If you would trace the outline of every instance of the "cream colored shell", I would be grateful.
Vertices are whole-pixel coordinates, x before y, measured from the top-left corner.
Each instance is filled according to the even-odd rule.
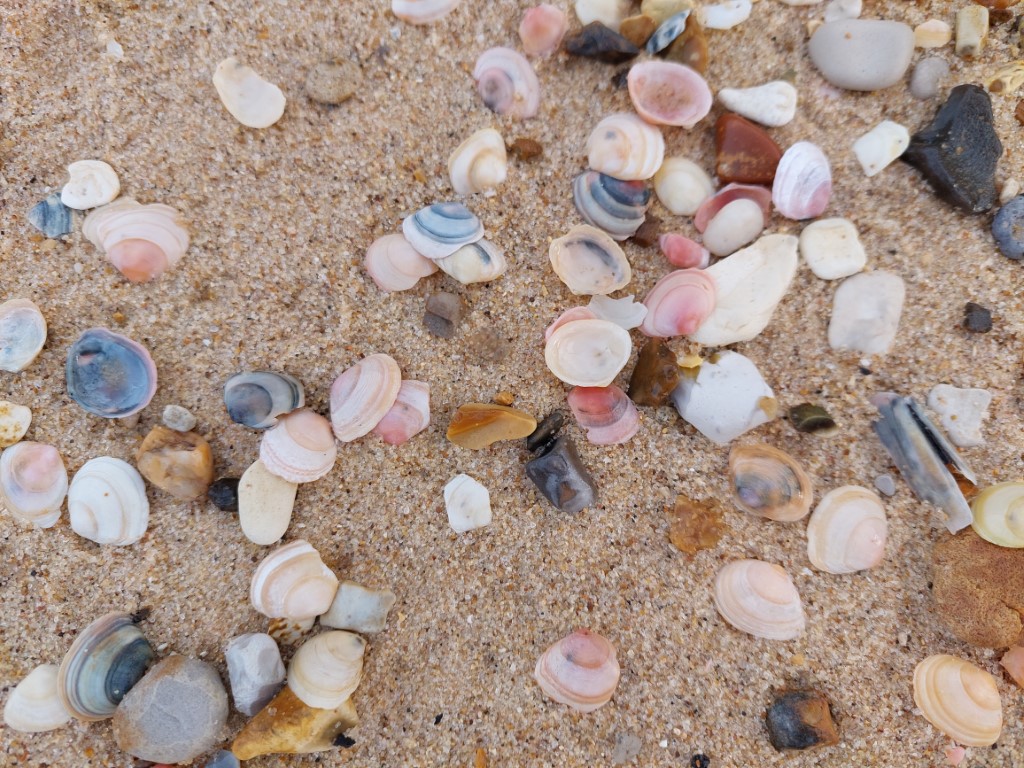
[[[97,543],[124,546],[138,542],[146,532],[148,526],[149,506],[143,479],[135,468],[123,460],[110,457],[99,457],[86,462],[73,477],[68,493],[68,504],[71,527],[77,534]]]
[[[447,15],[459,4],[460,0],[392,0],[392,12],[400,19],[408,23],[420,25],[427,24],[440,19]]]
[[[190,237],[177,210],[161,203],[143,205],[131,198],[125,197],[91,212],[83,224],[83,234],[94,245],[129,279],[135,282],[146,282],[175,267],[189,247]]]
[[[632,278],[631,266],[622,249],[607,233],[588,224],[574,226],[566,235],[552,241],[549,247],[549,259],[555,273],[574,295],[606,295],[625,287]]]
[[[664,159],[665,144],[660,130],[632,113],[615,113],[601,120],[591,133],[586,146],[589,168],[621,180],[644,180],[652,178],[660,167]]]
[[[475,132],[455,149],[448,161],[448,169],[452,185],[456,193],[463,195],[492,190],[505,181],[507,174],[507,155],[504,141],[500,133],[492,128],[487,128]]]
[[[1000,736],[1002,725],[1001,702],[995,678],[991,674],[968,662],[950,655],[937,654],[928,657],[917,665],[914,672],[913,683],[914,700],[926,719],[944,734],[963,745],[981,747],[994,744]]]
[[[800,597],[788,574],[780,566],[752,559],[729,562],[718,571],[714,584],[714,602],[719,613],[728,623],[740,630],[761,638],[780,640],[795,639],[805,631],[805,618]]]
[[[358,635],[345,631],[328,631],[314,637],[302,645],[295,654],[288,666],[287,683],[292,692],[308,706],[320,709],[335,709],[351,696],[358,686],[362,676],[365,641]]]
[[[12,515],[21,521],[42,528],[51,528],[60,517],[62,504],[68,491],[68,476],[62,458],[56,448],[43,443],[24,441],[5,449],[0,456],[0,504]]]
[[[291,483],[305,483],[314,481],[328,474],[335,464],[337,449],[330,421],[309,408],[302,408],[280,417],[276,425],[264,433],[260,446],[260,459],[268,471]]]
[[[850,485],[834,489],[824,496],[812,514],[807,527],[808,556],[814,568],[835,574],[844,574],[872,568],[880,564],[884,557],[887,535],[887,522],[883,503],[875,493],[865,488]]]
[[[612,382],[628,361],[632,350],[631,339],[628,332],[613,322],[596,319],[582,319],[565,323],[552,332],[545,345],[545,360],[550,371],[563,382],[576,386],[605,387]]]
[[[1001,547],[1012,548],[1024,548],[1024,481],[1016,481],[1001,483],[987,488],[974,499],[971,506],[973,515],[972,526],[977,534],[986,540]]]
[[[234,57],[228,57],[219,63],[213,75],[213,83],[224,106],[234,118],[247,127],[256,128],[265,128],[277,122],[283,114],[286,103],[284,95],[277,86],[261,78],[252,68],[243,65]]]
[[[67,723],[71,718],[58,693],[58,666],[53,664],[44,664],[37,667],[30,673],[11,691],[3,712],[4,723],[13,730],[26,733],[44,732],[55,729]]]
[[[538,660],[534,673],[534,677],[545,694],[554,701],[565,704],[580,712],[592,712],[608,702],[616,689],[620,676],[620,669],[614,648],[606,638],[582,628],[560,640],[547,649]]]
[[[337,577],[323,562],[318,552],[305,540],[297,540],[270,552],[254,571],[250,587],[250,597],[253,607],[261,613],[271,618],[283,618],[299,621],[313,618],[329,609],[339,585]]]

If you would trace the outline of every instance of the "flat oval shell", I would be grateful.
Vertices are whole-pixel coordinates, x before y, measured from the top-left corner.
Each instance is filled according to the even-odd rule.
[[[238,485],[238,510],[240,526],[244,535],[253,543],[264,546],[276,543],[286,533],[292,515],[298,484],[286,480],[268,471],[262,462],[257,460],[243,474]]]
[[[844,486],[832,490],[822,498],[812,514],[807,527],[808,556],[814,568],[835,574],[851,573],[875,567],[884,559],[887,535],[887,525],[884,506],[880,498],[870,490],[857,486]]]
[[[34,669],[13,688],[3,709],[3,722],[13,730],[25,733],[35,733],[53,730],[67,723],[72,718],[61,701],[57,690],[58,672],[58,665],[44,664]]]
[[[714,601],[719,614],[732,626],[757,637],[778,640],[790,640],[800,636],[805,630],[805,619],[799,594],[788,575],[780,566],[756,560],[748,559],[731,562],[719,569],[714,582]]]
[[[157,370],[152,358],[143,346],[126,337],[103,328],[93,328],[84,332],[70,347],[66,363],[66,377],[68,393],[73,400],[89,413],[106,418],[122,418],[140,411],[151,401],[157,386]]]
[[[971,505],[973,520],[971,524],[977,534],[984,539],[998,546],[1010,548],[1024,548],[1024,482],[1017,481],[1001,483],[987,488],[973,500]]]
[[[611,385],[606,387],[576,387],[569,393],[567,401],[577,421],[587,432],[587,441],[597,445],[612,445],[626,443],[639,431],[640,421],[639,412],[631,399],[618,387]]]
[[[631,281],[632,273],[630,265],[622,249],[609,235],[590,225],[578,225],[570,230],[568,234],[553,241],[549,248],[549,259],[556,274],[575,295],[609,294],[626,286]]]
[[[83,235],[98,248],[125,277],[133,282],[146,282],[156,278],[179,263],[190,244],[190,236],[178,212],[169,206],[160,204],[142,205],[130,198],[122,198],[112,203],[96,209],[87,216],[82,228]]]
[[[309,408],[302,408],[280,418],[278,424],[265,433],[260,444],[260,459],[268,471],[294,483],[312,482],[328,474],[335,464],[337,449],[330,421]]]
[[[634,65],[630,70],[627,80],[629,93],[635,108],[642,118],[651,123],[675,126],[691,129],[708,114],[713,102],[713,96],[704,78],[690,67],[672,62],[649,60]]]
[[[68,476],[62,458],[55,447],[42,443],[26,441],[16,444],[4,450],[0,456],[0,501],[9,513],[19,520],[40,528],[51,528],[60,517],[62,507],[68,488]]]
[[[332,385],[330,400],[331,420],[335,436],[342,442],[350,442],[370,432],[384,417],[395,403],[401,386],[401,371],[397,363],[388,355],[374,354],[363,359],[339,375]]]
[[[0,304],[0,371],[17,372],[24,370],[38,356],[47,338],[47,324],[40,310],[32,301],[25,299],[12,299]]]
[[[917,665],[914,672],[913,685],[914,700],[924,717],[945,735],[966,746],[985,747],[994,744],[999,738],[1002,727],[1002,713],[1000,697],[995,679],[991,674],[968,662],[950,655],[938,654],[928,657]]]
[[[286,99],[278,87],[260,77],[252,68],[243,65],[234,57],[228,57],[219,63],[213,75],[213,83],[222,103],[231,115],[242,124],[248,127],[260,129],[269,127],[280,119],[285,109]]]
[[[364,262],[365,269],[379,288],[387,292],[408,290],[415,286],[422,277],[428,276],[438,271],[438,265],[415,250],[403,234],[389,234],[376,239],[367,249]]]
[[[615,323],[596,319],[585,319],[567,323],[553,332],[545,344],[545,359],[549,369],[558,378],[569,385],[592,387],[605,387],[611,383],[629,360],[632,349],[629,333]]]
[[[138,471],[125,461],[110,457],[99,457],[86,462],[73,476],[68,492],[68,505],[71,527],[79,535],[97,543],[124,546],[134,544],[142,538],[148,527],[149,505],[143,480]]]

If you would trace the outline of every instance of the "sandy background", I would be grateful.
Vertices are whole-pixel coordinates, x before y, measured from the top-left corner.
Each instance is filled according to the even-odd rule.
[[[931,543],[944,534],[940,513],[916,502],[904,482],[888,505],[890,540],[886,564],[873,572],[841,577],[809,571],[803,524],[770,524],[729,510],[729,533],[715,550],[687,559],[669,545],[663,509],[678,494],[726,499],[726,449],[713,446],[667,408],[644,410],[641,432],[625,447],[589,446],[574,423],[569,428],[600,487],[600,505],[575,518],[554,511],[525,477],[519,443],[471,453],[444,440],[454,408],[508,389],[536,416],[565,405],[566,390],[543,366],[541,331],[560,311],[578,304],[547,264],[547,244],[577,222],[569,180],[585,166],[584,141],[600,116],[629,107],[628,95],[610,84],[617,67],[559,56],[537,65],[544,101],[536,119],[518,124],[484,108],[468,75],[477,55],[491,45],[517,45],[516,25],[526,2],[468,0],[442,23],[419,29],[395,20],[384,1],[87,2],[6,0],[0,7],[0,298],[31,297],[51,324],[47,347],[27,372],[0,375],[0,395],[34,410],[29,438],[58,445],[71,473],[100,454],[128,459],[169,402],[193,409],[216,454],[218,473],[237,476],[256,458],[259,434],[229,422],[219,394],[227,376],[249,367],[284,369],[305,383],[308,401],[324,413],[332,378],[367,353],[387,352],[413,377],[431,383],[433,421],[429,430],[397,450],[372,437],[345,446],[331,475],[301,489],[288,539],[307,538],[341,577],[392,589],[400,596],[385,631],[370,639],[353,749],[303,758],[263,758],[252,765],[468,766],[481,746],[492,766],[609,766],[616,734],[635,734],[643,741],[638,766],[680,766],[700,750],[719,768],[750,766],[939,766],[946,739],[913,711],[912,667],[929,653],[948,652],[973,660],[999,677],[1006,726],[995,748],[970,751],[966,766],[1018,766],[1024,753],[1024,695],[999,673],[995,654],[957,642],[930,612],[928,564]],[[815,477],[819,493],[894,470],[870,428],[870,394],[888,388],[924,399],[934,383],[986,387],[994,394],[986,446],[965,451],[984,484],[1022,477],[1020,266],[995,252],[986,216],[966,217],[937,201],[917,173],[899,163],[866,180],[850,149],[853,140],[885,117],[917,130],[940,103],[913,101],[901,85],[877,94],[834,94],[806,58],[806,21],[822,13],[763,0],[739,29],[711,33],[711,87],[755,85],[795,69],[802,102],[794,122],[771,132],[782,146],[810,138],[824,145],[834,168],[835,193],[827,213],[856,221],[872,267],[893,270],[907,281],[907,299],[898,339],[888,355],[866,362],[828,350],[825,334],[834,288],[802,267],[770,326],[758,339],[735,347],[755,361],[785,408],[808,399],[825,405],[842,427],[832,439],[799,434],[780,420],[742,438],[775,444],[796,455]],[[246,597],[251,572],[267,550],[245,540],[234,517],[204,502],[178,503],[150,488],[151,523],[143,542],[128,548],[101,548],[71,533],[66,514],[53,530],[27,530],[0,514],[0,686],[5,692],[40,662],[58,662],[78,630],[108,610],[153,609],[143,628],[155,647],[210,660],[226,678],[222,649],[231,636],[265,627]],[[499,196],[469,202],[511,261],[508,274],[493,284],[461,287],[439,274],[404,294],[383,295],[360,268],[365,247],[419,206],[452,197],[445,168],[448,155],[471,131],[488,126],[541,141],[546,155],[532,164],[513,163]],[[192,223],[193,243],[177,270],[149,286],[127,283],[79,233],[58,242],[42,240],[24,218],[29,207],[65,184],[67,163],[95,156],[116,167],[126,196],[173,205]],[[63,369],[66,350],[81,330],[106,325],[147,345],[160,369],[160,388],[136,427],[94,418],[67,399]],[[808,633],[792,643],[758,640],[729,628],[714,611],[709,586],[718,566],[741,556],[781,563],[794,578],[808,614]],[[618,648],[623,675],[612,704],[586,717],[545,700],[530,675],[541,650],[579,625],[601,632]],[[841,745],[803,755],[781,756],[768,743],[762,717],[773,688],[803,677],[829,694],[841,727]],[[127,766],[106,724],[72,725],[35,737],[0,728],[0,764],[33,766]],[[245,129],[223,109],[210,82],[213,68],[233,54],[282,88],[289,100],[283,120],[264,132]],[[458,472],[468,472],[491,489],[493,525],[457,538],[446,522],[440,489]],[[331,53],[361,62],[365,80],[358,97],[338,109],[316,105],[302,93],[306,69]],[[432,338],[421,323],[425,295],[444,288],[464,295],[471,311],[455,340]],[[996,29],[982,60],[968,66],[944,48],[957,82],[975,82],[1010,58],[1008,24]],[[1021,129],[1011,116],[1017,97],[1000,97],[993,103],[1004,146],[1001,175],[1021,177]],[[716,109],[695,131],[666,130],[669,150],[711,166]],[[865,3],[864,17],[954,21],[954,3]],[[658,251],[625,244],[641,297],[670,268]],[[501,363],[484,363],[466,340],[486,326],[502,332],[511,350]],[[959,328],[968,299],[992,308],[996,327],[985,336]],[[111,36],[125,48],[122,62],[103,53]],[[654,203],[667,228],[693,232]],[[770,230],[798,233],[799,225],[776,218]]]

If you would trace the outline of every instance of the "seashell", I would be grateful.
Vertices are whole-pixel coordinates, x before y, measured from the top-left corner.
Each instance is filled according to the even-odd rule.
[[[77,210],[85,210],[103,205],[115,200],[120,192],[120,183],[116,172],[108,163],[97,160],[85,160],[72,163],[67,168],[70,179],[61,192],[61,201],[66,207]]]
[[[726,109],[768,127],[778,127],[788,124],[795,116],[798,99],[797,89],[790,83],[784,80],[776,80],[759,86],[744,88],[723,88],[717,93],[717,98]]]
[[[766,188],[761,186],[735,183],[731,183],[703,201],[695,214],[693,223],[698,232],[703,233],[720,211],[733,202],[743,199],[755,201],[760,207],[765,221],[770,219],[771,192]]]
[[[814,568],[834,574],[847,574],[876,567],[884,559],[887,533],[887,525],[884,506],[880,498],[868,489],[851,485],[834,489],[824,496],[812,514],[807,527],[808,556]]]
[[[518,28],[518,32],[523,48],[527,55],[538,56],[548,56],[556,51],[568,29],[568,21],[565,13],[558,7],[548,4],[542,4],[526,10]]]
[[[985,489],[972,502],[973,521],[972,526],[977,534],[984,539],[998,546],[1010,548],[1024,548],[1024,481],[1000,483]]]
[[[665,61],[645,61],[634,65],[630,70],[627,79],[629,93],[634,106],[641,117],[650,123],[676,126],[691,129],[708,114],[713,102],[713,96],[704,78],[694,70],[682,64]]]
[[[604,387],[609,385],[627,363],[632,351],[631,339],[627,331],[610,321],[595,319],[585,319],[567,323],[553,332],[545,344],[545,358],[547,366],[556,377],[569,385],[591,387]]]
[[[305,754],[328,751],[340,744],[351,743],[344,733],[358,724],[359,720],[351,699],[347,699],[336,709],[326,710],[307,706],[286,686],[251,720],[243,728],[231,745],[232,754],[240,760],[249,760],[260,755],[279,754]]]
[[[295,645],[309,633],[316,621],[316,616],[301,620],[294,620],[282,618],[271,619],[268,623],[267,632],[279,645],[288,646]]]
[[[1017,685],[1024,688],[1024,647],[1018,645],[1014,645],[1009,648],[1000,659],[1000,665]]]
[[[507,271],[508,265],[503,251],[491,241],[481,240],[463,246],[449,256],[435,261],[436,265],[446,274],[463,284],[488,282],[498,278]]]
[[[589,136],[586,147],[589,168],[621,180],[645,180],[653,177],[660,167],[664,158],[664,140],[659,129],[631,113],[615,113],[601,120]]]
[[[692,161],[681,157],[668,157],[664,161],[654,177],[655,192],[663,205],[672,213],[678,215],[693,216],[704,201],[713,194],[714,188],[711,178],[702,168]]]
[[[587,171],[577,176],[573,183],[573,194],[576,209],[588,223],[605,231],[615,240],[624,240],[634,235],[644,221],[646,208],[651,192],[642,181],[622,181],[595,171]]]
[[[633,437],[639,429],[640,419],[637,408],[623,390],[616,386],[611,385],[606,387],[576,387],[568,393],[568,403],[577,421],[587,432],[587,439],[590,443],[598,445],[613,445],[625,443]]]
[[[659,246],[670,263],[681,269],[704,269],[710,264],[710,252],[700,244],[682,235],[675,233],[666,233],[659,236]]]
[[[298,380],[287,374],[262,370],[238,373],[229,378],[224,387],[223,399],[229,416],[234,422],[251,428],[264,429],[274,426],[280,417],[304,406],[304,388]]]
[[[241,530],[248,540],[259,545],[269,545],[278,541],[287,531],[294,507],[297,485],[269,472],[261,461],[257,460],[243,473],[238,483],[237,508]]]
[[[250,598],[254,609],[271,618],[283,618],[296,621],[313,618],[327,611],[333,600],[339,584],[337,577],[323,562],[318,552],[306,541],[298,540],[278,548],[267,555],[256,569],[252,577],[250,589]]]
[[[323,709],[335,709],[351,696],[361,681],[366,640],[351,632],[335,630],[322,633],[303,644],[294,655],[288,666],[287,685],[301,701],[311,707]]]
[[[122,546],[134,544],[142,538],[148,527],[149,505],[143,480],[138,471],[125,461],[110,457],[98,457],[86,462],[73,476],[68,493],[68,505],[71,527],[79,535],[96,543]]]
[[[421,277],[426,277],[438,271],[438,267],[435,262],[421,255],[413,248],[402,234],[389,234],[375,240],[367,250],[364,262],[365,269],[380,289],[388,292],[408,290],[415,286]]]
[[[69,396],[89,413],[106,418],[121,418],[142,410],[151,400],[157,388],[157,372],[155,364],[145,348],[129,338],[102,328],[94,328],[85,331],[70,347],[66,363],[66,381]]]
[[[534,672],[534,676],[545,695],[559,703],[566,704],[580,712],[592,712],[609,702],[619,682],[620,669],[614,648],[607,639],[586,629],[580,629],[563,638],[547,649],[539,658]]]
[[[725,0],[725,2],[703,6],[703,23],[705,28],[709,29],[728,30],[747,20],[751,15],[753,8],[752,0]]]
[[[563,435],[538,446],[537,456],[526,463],[525,469],[527,476],[548,501],[557,509],[568,514],[576,514],[595,503],[597,498],[597,489],[593,479],[582,463],[574,444],[568,436]]]
[[[50,528],[58,521],[68,488],[68,475],[62,459],[56,448],[42,443],[25,441],[6,448],[0,455],[0,501],[10,514],[21,521],[42,528]]]
[[[491,403],[468,403],[459,407],[450,422],[446,435],[447,439],[459,446],[473,450],[482,449],[498,441],[518,439],[528,437],[536,429],[537,423],[533,416],[518,409]]]
[[[413,380],[403,380],[396,401],[383,418],[373,429],[373,433],[379,435],[386,444],[398,446],[403,444],[417,434],[426,429],[430,421],[429,396],[429,384]]]
[[[609,294],[624,287],[630,282],[632,275],[631,267],[623,251],[609,235],[590,225],[576,225],[565,236],[553,240],[549,248],[549,257],[556,275],[568,286],[571,292],[577,295]]]
[[[476,61],[473,72],[473,77],[477,84],[477,90],[484,104],[495,113],[522,120],[536,116],[540,102],[540,84],[532,67],[526,58],[510,48],[495,47],[483,52]]]
[[[31,423],[32,413],[28,407],[0,399],[0,448],[7,448],[19,442],[25,435]]]
[[[330,399],[330,414],[334,434],[341,442],[350,442],[370,432],[387,414],[396,402],[401,385],[401,371],[397,363],[386,354],[372,354],[341,373],[332,384]]]
[[[793,457],[781,450],[764,444],[735,446],[730,452],[729,461],[730,479],[734,502],[738,508],[750,514],[772,520],[788,522],[799,520],[806,516],[810,510],[813,499],[813,484],[806,472]]]
[[[660,24],[647,42],[646,51],[650,54],[655,54],[669,47],[685,30],[687,21],[691,14],[691,9],[687,8],[671,16]]]
[[[396,17],[411,24],[422,25],[441,19],[449,13],[459,4],[460,0],[392,0],[392,11]]]
[[[452,185],[456,193],[462,195],[492,190],[505,181],[507,174],[507,155],[504,141],[498,131],[492,128],[486,128],[475,132],[455,149],[448,161],[448,169]]]
[[[58,695],[67,712],[80,721],[93,722],[111,718],[118,705],[131,688],[141,679],[156,656],[147,639],[127,614],[112,612],[92,622],[78,636],[64,657],[59,667],[57,685]]]
[[[54,193],[32,207],[26,215],[27,220],[47,237],[54,240],[73,231],[71,210],[61,202],[60,193]]]
[[[719,614],[733,627],[757,637],[775,640],[791,640],[802,634],[805,628],[805,618],[799,594],[785,570],[780,566],[753,559],[746,559],[731,562],[719,569],[714,582],[714,601]]]
[[[192,432],[180,432],[157,424],[147,435],[136,454],[136,463],[141,474],[153,485],[179,499],[189,500],[198,498],[206,493],[214,478],[213,457],[209,443],[199,434]]]
[[[302,408],[279,418],[277,425],[265,432],[260,444],[260,459],[268,471],[290,482],[297,483],[312,482],[328,474],[335,464],[337,449],[330,421],[309,408]]]
[[[43,664],[33,669],[11,692],[3,711],[4,724],[13,730],[25,733],[35,733],[53,730],[67,723],[72,718],[59,697],[57,684],[58,674],[58,665]]]
[[[832,178],[828,158],[818,146],[810,142],[800,140],[787,149],[779,162],[772,188],[772,200],[779,213],[789,219],[800,220],[820,216],[828,206],[832,190]]]
[[[212,78],[213,84],[222,103],[231,115],[242,124],[248,127],[260,129],[270,127],[282,117],[286,104],[285,96],[277,86],[261,78],[253,68],[243,65],[234,57],[228,57],[219,63]]]
[[[950,655],[936,654],[928,657],[917,665],[914,672],[914,701],[926,719],[943,733],[963,745],[980,747],[993,745],[998,739],[1002,728],[1002,713],[1000,697],[995,678],[991,674],[968,662]]]
[[[342,581],[330,609],[319,618],[321,626],[363,633],[375,633],[384,630],[387,617],[396,600],[395,594],[388,589],[371,589],[348,580]]]
[[[11,372],[20,372],[33,362],[42,349],[47,337],[47,324],[39,308],[29,299],[12,299],[0,304],[0,370]]]
[[[644,304],[634,301],[634,296],[630,295],[619,299],[612,299],[603,295],[594,295],[587,306],[593,317],[613,322],[626,330],[640,326],[649,311]]]
[[[158,204],[141,205],[132,198],[121,198],[115,202],[92,211],[86,218],[82,230],[85,237],[107,256],[108,260],[132,283],[148,282],[158,277],[178,263],[189,246],[190,239],[177,211],[169,206]]]
[[[489,525],[492,520],[492,514],[488,489],[468,474],[458,474],[445,485],[443,493],[448,520],[451,527],[456,533],[463,533]]]
[[[599,319],[596,313],[589,306],[574,307],[564,312],[553,322],[546,328],[544,336],[546,342],[554,332],[554,331],[566,324],[577,320],[588,319]]]
[[[426,257],[435,260],[444,258],[453,254],[463,246],[478,241],[484,237],[484,229],[478,218],[462,203],[454,202],[445,202],[427,206],[404,219],[402,227],[407,241],[417,252]]]
[[[659,280],[643,301],[649,311],[639,329],[647,336],[666,338],[694,333],[715,309],[716,283],[705,271],[697,269],[675,270]]]

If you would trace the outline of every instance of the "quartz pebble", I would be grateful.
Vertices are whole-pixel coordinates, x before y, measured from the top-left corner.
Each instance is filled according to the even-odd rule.
[[[650,338],[640,350],[635,367],[631,375],[627,394],[637,405],[649,407],[659,407],[666,402],[678,384],[681,373],[675,355],[662,338]]]
[[[817,220],[806,226],[800,234],[799,243],[800,254],[815,275],[821,279],[831,280],[847,277],[863,270],[866,264],[866,253],[860,241],[856,227],[851,221],[843,218],[831,218]]]
[[[388,589],[372,589],[344,579],[341,583],[329,610],[318,618],[322,626],[362,633],[377,633],[384,629],[388,614],[396,600],[395,594]]]
[[[205,494],[214,477],[213,458],[209,443],[201,436],[192,432],[180,432],[157,425],[149,432],[136,453],[136,462],[140,473],[153,485],[179,499],[188,500],[197,498]]]
[[[197,420],[195,416],[185,408],[176,404],[166,405],[162,413],[162,420],[165,427],[172,430],[180,432],[189,432],[195,428],[197,424]]]
[[[909,145],[910,137],[908,130],[903,126],[886,119],[856,140],[853,145],[853,150],[866,176],[870,177],[875,176],[900,156]]]
[[[964,328],[971,332],[978,333],[986,333],[992,330],[992,313],[987,308],[973,302],[967,302],[964,309],[964,319],[963,324]]]
[[[640,14],[624,19],[620,25],[619,34],[639,49],[646,45],[651,36],[657,28],[657,24],[648,16]]]
[[[224,655],[228,670],[231,693],[237,710],[251,718],[274,697],[284,684],[286,673],[277,644],[273,638],[263,633],[248,633],[235,637],[227,643]]]
[[[710,177],[702,168],[692,161],[681,157],[671,157],[665,159],[654,177],[654,187],[659,200],[672,214],[686,216],[693,216],[703,202],[713,194],[714,186]]]
[[[976,58],[980,56],[988,36],[989,24],[989,10],[983,6],[975,3],[971,3],[959,9],[957,13],[955,51],[957,55],[966,58]]]
[[[949,75],[950,71],[949,65],[943,58],[933,56],[921,60],[915,66],[911,78],[909,88],[911,95],[918,100],[925,100],[933,98],[938,95],[941,85]]]
[[[599,22],[613,30],[618,30],[621,21],[628,15],[631,0],[574,0],[574,10],[579,20],[584,26],[594,22]]]
[[[243,534],[253,543],[266,546],[277,542],[287,530],[292,514],[298,485],[285,480],[267,470],[262,461],[257,460],[244,472],[238,485],[238,502],[239,521]]]
[[[306,77],[305,88],[307,95],[313,100],[326,105],[338,105],[352,97],[358,90],[361,84],[362,76],[359,64],[343,58],[332,58],[319,63],[310,70]]]
[[[728,109],[753,121],[769,127],[777,127],[790,123],[795,116],[798,99],[798,92],[792,84],[784,80],[776,80],[757,86],[746,88],[722,88],[717,95],[718,100]]]
[[[566,513],[575,514],[594,504],[597,498],[597,489],[591,476],[582,463],[573,442],[566,436],[561,436],[548,445],[543,453],[526,464],[525,470],[527,475],[549,502],[559,510]]]
[[[836,290],[828,333],[828,341],[831,348],[852,350],[868,355],[883,354],[887,352],[895,339],[902,310],[905,293],[904,281],[892,272],[880,271],[859,274],[844,280]]]
[[[1002,206],[997,212],[993,220],[991,228],[992,234],[1001,253],[1006,257],[1013,260],[1019,260],[1024,259],[1024,195],[1014,198]]]
[[[771,744],[777,750],[802,750],[814,747],[833,745],[839,743],[839,736],[832,718],[829,700],[822,694],[813,690],[785,690],[778,693],[767,711],[766,720]]]
[[[480,403],[469,403],[458,408],[449,425],[446,438],[460,447],[477,450],[485,448],[498,441],[519,439],[529,436],[536,428],[536,420],[529,414],[517,409],[494,404]]]
[[[307,754],[329,750],[344,737],[344,732],[358,724],[358,717],[351,698],[347,699],[336,709],[318,709],[307,705],[286,685],[241,731],[230,746],[233,754],[241,760],[249,760],[260,755],[273,754]]]
[[[733,182],[770,185],[774,179],[777,167],[782,156],[782,150],[764,129],[736,114],[725,113],[718,118],[715,129],[716,168],[714,173],[724,183]]]
[[[207,490],[207,497],[220,511],[238,512],[238,488],[240,482],[238,478],[222,477],[214,481]]]
[[[53,193],[30,209],[27,214],[27,220],[47,237],[52,239],[60,237],[72,231],[72,222],[71,209],[62,203],[60,193]]]
[[[808,48],[811,60],[827,81],[838,87],[860,91],[872,91],[887,88],[899,82],[909,67],[914,49],[914,33],[908,25],[894,21],[847,19],[823,24],[812,35]]]
[[[895,480],[890,474],[884,474],[875,477],[874,482],[875,488],[881,493],[886,496],[891,497],[896,493],[897,488]]]
[[[757,238],[764,228],[765,222],[760,206],[755,201],[740,198],[729,203],[710,220],[703,234],[703,245],[715,256],[728,256]]]
[[[486,487],[467,474],[458,474],[446,484],[444,490],[444,498],[449,524],[456,533],[463,533],[489,525],[492,519],[489,493]]]
[[[715,547],[727,529],[725,523],[721,506],[715,501],[695,502],[682,495],[676,497],[675,505],[665,509],[669,524],[668,536],[671,543],[680,551],[692,555],[699,551]]]
[[[615,742],[611,757],[612,765],[623,765],[632,761],[639,755],[642,747],[642,743],[639,737],[631,733],[617,733],[615,736]]]
[[[447,292],[442,292],[428,296],[426,306],[424,317],[424,324],[428,331],[437,336],[448,339],[453,338],[461,321],[464,308],[464,301],[458,295]]]
[[[970,388],[958,388],[945,384],[939,384],[931,389],[928,399],[928,406],[939,415],[940,422],[951,441],[958,447],[971,447],[981,445],[985,442],[980,430],[982,423],[987,416],[987,411],[992,399],[991,393],[984,389]]]
[[[28,407],[6,401],[0,401],[0,448],[7,448],[19,442],[25,435],[31,423],[32,413]]]
[[[926,49],[937,48],[946,45],[952,38],[952,31],[950,25],[938,19],[930,19],[914,28],[915,47]]]
[[[565,51],[571,55],[594,59],[605,63],[618,64],[636,57],[639,53],[638,47],[620,34],[601,23],[594,21],[575,34],[566,37],[563,44]]]
[[[862,12],[862,0],[830,0],[825,9],[824,14],[824,20],[826,23],[836,21],[859,18]]]

